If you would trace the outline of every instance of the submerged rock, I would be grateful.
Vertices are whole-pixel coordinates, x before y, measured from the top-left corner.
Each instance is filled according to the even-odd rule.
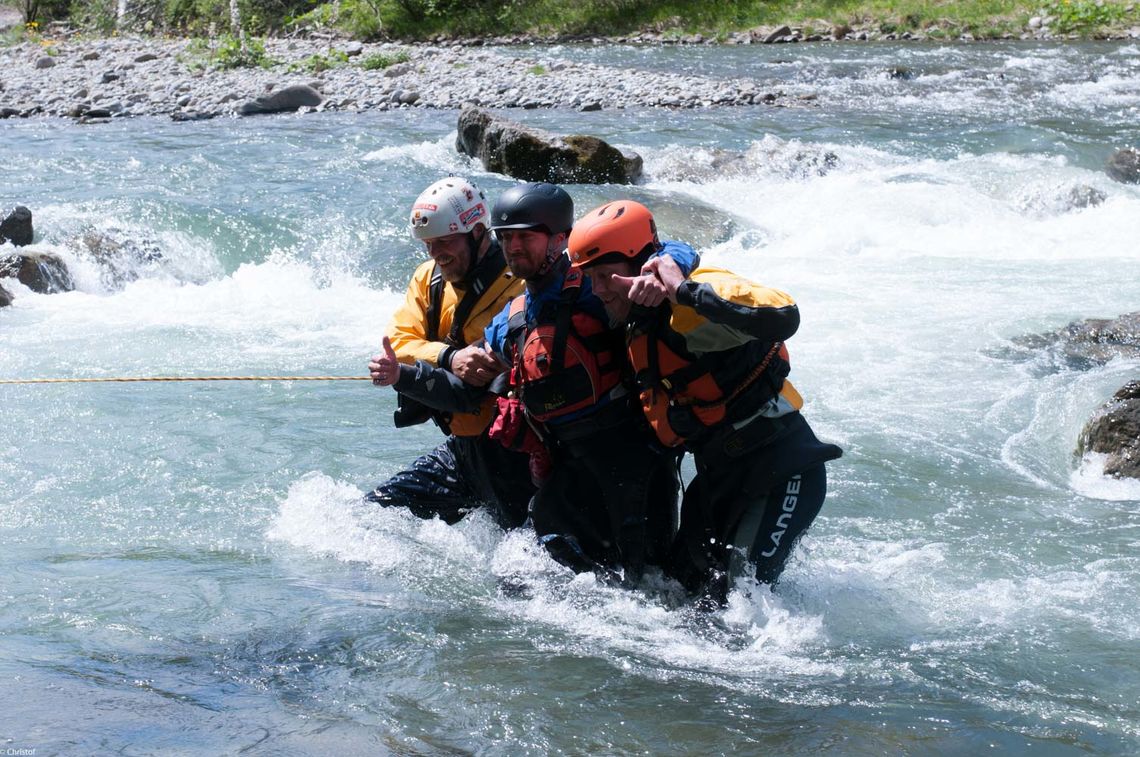
[[[1104,468],[1105,474],[1115,477],[1140,478],[1140,381],[1131,381],[1119,390],[1115,394],[1086,425],[1078,440],[1077,452],[1081,455],[1092,452],[1107,455]]]
[[[315,107],[321,104],[323,98],[317,90],[307,85],[291,85],[269,95],[260,97],[242,104],[237,110],[237,114],[244,115],[264,114],[296,111],[303,107]]]
[[[48,253],[36,253],[28,252],[0,257],[0,277],[13,277],[35,292],[47,294],[71,291],[75,288],[70,272],[62,260],[58,256]]]
[[[771,174],[785,179],[805,179],[825,175],[838,166],[841,160],[835,152],[811,145],[802,145],[767,136],[742,152],[720,148],[712,148],[697,151],[687,150],[654,162],[653,178],[703,183],[721,179]]]
[[[1110,157],[1105,168],[1107,175],[1118,182],[1135,184],[1140,183],[1140,151],[1132,147],[1119,150]]]
[[[24,206],[17,206],[0,224],[0,245],[7,241],[18,247],[31,245],[33,238],[32,212]]]
[[[608,183],[631,184],[641,175],[641,157],[635,154],[627,155],[597,137],[575,135],[563,138],[546,131],[495,116],[482,108],[468,107],[461,111],[458,122],[457,151],[479,159],[487,170],[502,173],[527,181],[547,181],[555,183]]]
[[[89,256],[99,266],[101,283],[108,289],[114,290],[140,278],[140,272],[157,267],[164,259],[160,246],[152,240],[136,240],[118,237],[119,231],[105,232],[91,230],[68,245],[73,248],[81,255]]]
[[[1013,340],[1016,345],[1034,350],[1055,348],[1070,367],[1082,369],[1104,364],[1116,357],[1140,358],[1140,311],[1122,315],[1114,319],[1091,319],[1072,323],[1057,331],[1021,337]]]
[[[13,299],[12,295],[2,286],[0,286],[0,307],[5,307],[10,305]]]

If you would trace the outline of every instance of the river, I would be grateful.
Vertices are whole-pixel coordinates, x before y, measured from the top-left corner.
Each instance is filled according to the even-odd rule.
[[[648,175],[640,187],[568,186],[580,211],[627,193],[657,210],[665,235],[698,243],[706,259],[795,295],[803,323],[790,345],[795,381],[817,434],[846,448],[830,469],[830,497],[776,588],[738,584],[723,612],[701,615],[657,582],[632,592],[566,573],[520,532],[505,534],[479,514],[452,527],[362,505],[360,495],[439,440],[434,428],[392,429],[393,392],[358,382],[0,385],[0,735],[6,748],[61,753],[469,754],[973,753],[1116,754],[1140,752],[1140,483],[1107,479],[1073,451],[1082,424],[1140,365],[1123,359],[1082,371],[1015,338],[1140,308],[1140,188],[1114,183],[1101,170],[1114,148],[1140,144],[1140,47],[1133,44],[969,44],[651,48],[558,46],[538,53],[605,64],[758,79],[791,95],[790,106],[695,110],[516,111],[514,117],[564,133],[589,132],[642,153]],[[14,285],[15,306],[0,310],[0,378],[177,375],[359,375],[422,255],[404,229],[407,210],[419,190],[448,172],[472,177],[494,196],[512,183],[455,154],[455,112],[409,110],[182,123],[140,118],[87,127],[53,120],[0,121],[5,203],[32,207],[42,247],[62,254],[76,274],[77,292],[40,296]],[[117,284],[72,240],[93,230],[160,250]],[[746,153],[727,176],[710,168],[720,148]]]

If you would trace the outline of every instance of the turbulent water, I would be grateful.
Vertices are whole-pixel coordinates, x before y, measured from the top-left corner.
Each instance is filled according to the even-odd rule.
[[[359,495],[438,440],[433,428],[392,429],[393,393],[361,382],[0,386],[0,735],[6,748],[54,752],[461,753],[979,753],[1134,753],[1140,749],[1140,484],[1107,479],[1072,450],[1083,421],[1140,367],[1122,358],[1087,371],[1015,345],[1015,337],[1140,308],[1140,190],[1107,179],[1102,164],[1114,148],[1140,142],[1140,46],[982,45],[964,47],[550,48],[537,54],[717,76],[752,76],[789,94],[818,95],[792,106],[684,111],[518,112],[523,120],[562,131],[596,133],[644,155],[648,179],[639,187],[570,186],[580,210],[627,192],[655,208],[668,235],[697,242],[708,261],[793,293],[804,320],[791,345],[794,377],[816,431],[847,451],[830,469],[830,498],[776,589],[740,583],[723,612],[702,616],[659,581],[629,592],[566,573],[523,532],[505,534],[478,514],[453,527],[361,505]],[[5,178],[0,202],[33,208],[41,248],[61,253],[76,274],[78,292],[45,296],[5,281],[17,301],[0,312],[0,378],[173,375],[349,375],[362,373],[420,255],[402,226],[417,191],[447,172],[470,175],[494,195],[511,184],[454,153],[455,113],[405,111],[180,124],[148,119],[85,127],[47,120],[0,123]],[[95,231],[158,253],[109,269],[76,240]],[[725,149],[744,154],[719,172],[712,167]]]

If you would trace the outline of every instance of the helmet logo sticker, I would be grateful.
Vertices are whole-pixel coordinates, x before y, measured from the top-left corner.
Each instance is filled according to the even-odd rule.
[[[430,203],[422,202],[418,202],[413,206],[415,210],[423,210],[432,212],[436,212],[438,210],[438,206],[434,204]]]
[[[459,214],[459,222],[468,227],[478,219],[483,217],[485,213],[484,207],[482,204],[478,204]]]
[[[459,228],[458,229],[458,224],[454,222],[453,222],[449,224],[449,231],[452,232],[458,232]]]

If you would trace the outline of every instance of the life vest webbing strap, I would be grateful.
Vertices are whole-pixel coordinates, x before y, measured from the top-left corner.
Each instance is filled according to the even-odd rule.
[[[765,373],[772,360],[778,353],[783,345],[783,342],[775,342],[763,359],[732,392],[718,400],[710,401],[702,401],[692,397],[682,397],[674,399],[677,404],[683,406],[694,406],[704,408],[709,408],[727,405],[734,400],[746,389]]]
[[[507,265],[501,247],[493,245],[483,259],[477,263],[473,278],[469,283],[464,296],[456,308],[449,333],[445,341],[450,345],[456,347],[467,346],[462,332],[467,320],[478,301],[489,286],[499,277]],[[440,285],[440,296],[442,296],[442,285]]]
[[[435,342],[439,340],[439,330],[444,286],[445,282],[440,268],[437,263],[433,268],[433,272],[429,284],[429,290],[428,305],[425,313],[427,341]]]

